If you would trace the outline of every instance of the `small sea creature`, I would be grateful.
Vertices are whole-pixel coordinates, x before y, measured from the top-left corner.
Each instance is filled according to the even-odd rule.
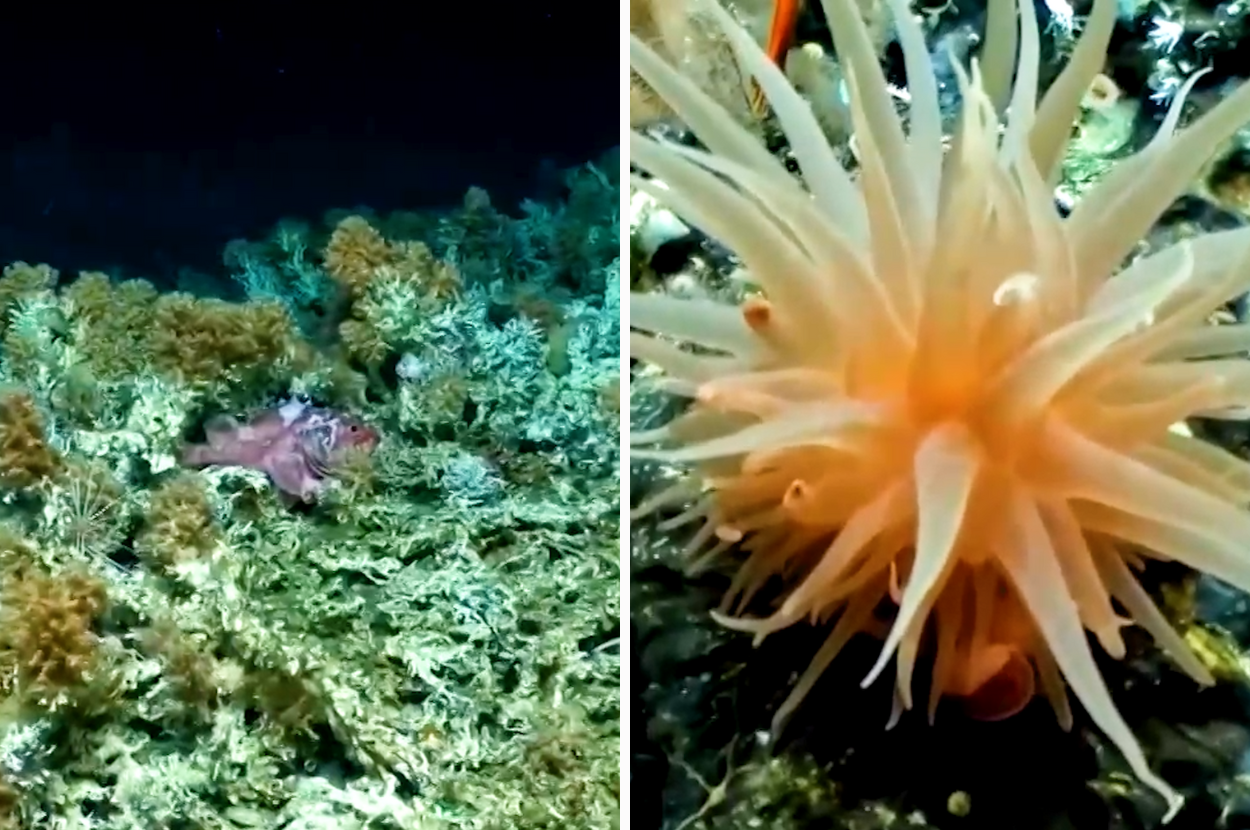
[[[278,406],[258,412],[244,424],[227,415],[217,416],[205,423],[206,443],[186,445],[182,454],[182,464],[193,467],[220,465],[241,466],[265,472],[283,496],[293,501],[313,502],[336,465],[352,449],[371,451],[378,442],[378,433],[360,420],[333,410],[312,405],[304,400],[293,398]]]

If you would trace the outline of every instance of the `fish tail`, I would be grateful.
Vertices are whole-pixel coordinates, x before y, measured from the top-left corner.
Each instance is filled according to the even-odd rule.
[[[216,463],[216,454],[210,446],[189,444],[183,446],[180,455],[180,461],[183,466],[194,467],[203,467]]]

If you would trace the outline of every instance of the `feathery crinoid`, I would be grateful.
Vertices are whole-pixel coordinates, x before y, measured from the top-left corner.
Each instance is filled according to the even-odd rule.
[[[801,173],[793,175],[722,108],[635,37],[631,43],[631,67],[685,121],[706,150],[632,136],[634,184],[737,253],[754,289],[740,308],[710,300],[646,294],[632,296],[632,353],[667,372],[670,387],[694,402],[668,425],[633,436],[635,456],[691,465],[690,477],[639,506],[640,513],[695,501],[677,521],[703,522],[690,545],[691,553],[745,553],[720,616],[726,624],[762,637],[803,620],[830,625],[829,638],[776,716],[782,724],[848,639],[888,608],[889,634],[865,686],[894,661],[896,713],[913,706],[912,673],[919,653],[933,657],[929,717],[944,694],[959,697],[980,717],[1007,717],[1042,692],[1069,726],[1068,686],[1143,781],[1178,806],[1181,798],[1153,772],[1095,665],[1087,631],[1109,655],[1123,656],[1122,626],[1137,623],[1199,683],[1212,680],[1141,587],[1134,572],[1147,559],[1175,559],[1250,591],[1250,464],[1170,427],[1189,416],[1242,417],[1250,397],[1250,325],[1207,326],[1208,313],[1250,286],[1250,228],[1206,234],[1123,265],[1133,249],[1219,146],[1250,116],[1250,85],[1243,85],[1187,128],[1176,129],[1192,79],[1181,89],[1152,142],[1117,166],[1063,218],[1051,197],[1082,96],[1102,68],[1116,12],[1116,0],[1098,0],[1065,69],[1038,101],[1039,34],[1034,4],[990,0],[985,46],[970,70],[956,69],[962,96],[951,147],[944,152],[937,84],[923,33],[902,0],[889,0],[906,64],[910,101],[905,131],[853,0],[822,0],[849,89],[859,160],[855,176],[842,167],[805,102],[726,11],[708,4],[748,73],[756,78],[788,139]],[[767,616],[755,616],[760,588],[778,576],[785,587]]]

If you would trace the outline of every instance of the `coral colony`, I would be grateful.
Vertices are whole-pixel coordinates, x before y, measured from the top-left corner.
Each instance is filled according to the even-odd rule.
[[[0,285],[0,826],[151,830],[164,827],[443,828],[607,827],[619,804],[618,406],[606,396],[619,388],[618,183],[591,164],[569,173],[567,202],[525,205],[520,219],[497,212],[483,191],[471,190],[462,208],[440,214],[334,215],[321,226],[284,222],[268,240],[233,242],[225,258],[245,297],[237,301],[158,290],[143,280],[118,281],[102,273],[59,275],[50,265],[11,264]]]

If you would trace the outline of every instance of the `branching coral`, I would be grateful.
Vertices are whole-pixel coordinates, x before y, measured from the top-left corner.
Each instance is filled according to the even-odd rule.
[[[58,278],[58,272],[46,265],[33,266],[19,262],[5,268],[0,284],[0,366],[5,373],[31,381],[32,385],[45,386],[50,382],[49,364],[55,364],[59,350],[54,344],[53,332],[62,326],[52,289]]]
[[[67,304],[67,313],[79,330],[76,344],[81,350],[95,375],[101,378],[125,377],[146,370],[151,360],[150,338],[153,307],[158,295],[154,286],[145,280],[111,281],[107,275],[99,272],[84,272],[62,292]]]
[[[31,395],[18,391],[8,391],[0,395],[0,484],[10,487],[27,488],[49,480],[57,474],[61,466],[60,456],[46,442],[42,418]]]
[[[308,361],[307,347],[299,337],[285,308],[277,302],[253,302],[238,304],[180,294],[166,294],[154,304],[152,352],[158,367],[190,383],[218,382],[233,378],[265,379],[282,367],[289,367]]]
[[[4,268],[0,281],[0,334],[7,333],[11,309],[20,301],[28,299],[52,288],[58,280],[59,273],[46,264],[32,265],[22,262],[16,262]]]
[[[49,699],[61,692],[84,683],[95,665],[98,639],[92,628],[108,603],[104,585],[93,576],[74,572],[54,576],[32,568],[10,577],[0,591],[0,664],[11,672],[19,690],[38,699]]]
[[[841,166],[805,102],[723,9],[707,6],[768,98],[802,172],[797,179],[719,105],[635,38],[630,46],[633,67],[691,127],[707,151],[632,136],[633,164],[656,177],[634,183],[737,251],[758,288],[738,309],[709,300],[642,295],[632,297],[633,352],[671,373],[671,388],[696,400],[690,412],[659,430],[634,435],[638,443],[675,442],[684,446],[634,453],[637,457],[698,464],[698,473],[641,508],[696,501],[676,523],[703,521],[690,550],[742,548],[747,554],[723,606],[721,620],[759,638],[796,623],[835,621],[826,643],[777,715],[782,724],[854,632],[869,627],[882,604],[895,608],[884,646],[865,686],[895,661],[896,714],[913,705],[912,673],[927,632],[935,657],[928,706],[931,718],[942,695],[959,696],[981,717],[1004,717],[1020,709],[1040,686],[1066,727],[1072,722],[1064,680],[1140,778],[1177,806],[1180,797],[1152,771],[1098,671],[1085,631],[1115,658],[1126,653],[1120,629],[1131,620],[1146,629],[1189,675],[1206,684],[1212,679],[1144,592],[1133,571],[1145,559],[1176,559],[1249,590],[1250,464],[1169,427],[1194,413],[1241,419],[1250,400],[1250,361],[1230,357],[1250,347],[1250,326],[1206,327],[1206,315],[1250,285],[1250,230],[1213,233],[1119,266],[1220,144],[1250,117],[1250,83],[1238,88],[1185,130],[1176,131],[1187,82],[1152,142],[1089,190],[1067,218],[1058,215],[1051,194],[1082,98],[1101,69],[1116,14],[1115,0],[1097,0],[1071,61],[1038,102],[1039,33],[1033,4],[991,0],[981,66],[956,71],[963,99],[950,151],[944,152],[935,72],[921,31],[903,0],[891,0],[910,85],[909,133],[905,133],[864,23],[851,0],[823,2],[848,80],[860,166],[857,179]],[[779,574],[786,589],[770,615],[752,617],[756,596]],[[677,347],[669,338],[703,347],[697,353]]]
[[[78,371],[87,379],[118,382],[154,372],[196,386],[253,381],[263,382],[284,371],[300,369],[311,360],[309,347],[300,337],[286,309],[277,301],[233,303],[180,293],[160,294],[145,280],[114,282],[105,273],[84,273],[60,293],[60,314],[64,317]]]
[[[339,326],[339,333],[349,354],[366,366],[375,367],[389,354],[402,348],[420,316],[432,314],[461,293],[461,278],[454,266],[435,257],[426,245],[418,242],[390,243],[361,216],[349,216],[339,223],[327,244],[325,258],[326,268],[352,299],[350,317]]]
[[[206,644],[180,630],[174,621],[162,617],[139,633],[136,639],[145,653],[157,657],[162,665],[162,673],[178,698],[188,705],[190,714],[201,718],[217,706],[227,689],[223,688],[224,672]]]
[[[374,271],[382,266],[395,264],[399,258],[398,253],[366,219],[360,216],[349,216],[340,221],[328,241],[324,255],[325,266],[333,278],[349,291],[353,298],[361,297],[374,275]]]
[[[218,541],[220,534],[215,522],[212,507],[200,476],[193,473],[184,473],[167,481],[154,491],[144,524],[135,541],[136,552],[145,557],[160,569],[204,557],[211,553]]]

